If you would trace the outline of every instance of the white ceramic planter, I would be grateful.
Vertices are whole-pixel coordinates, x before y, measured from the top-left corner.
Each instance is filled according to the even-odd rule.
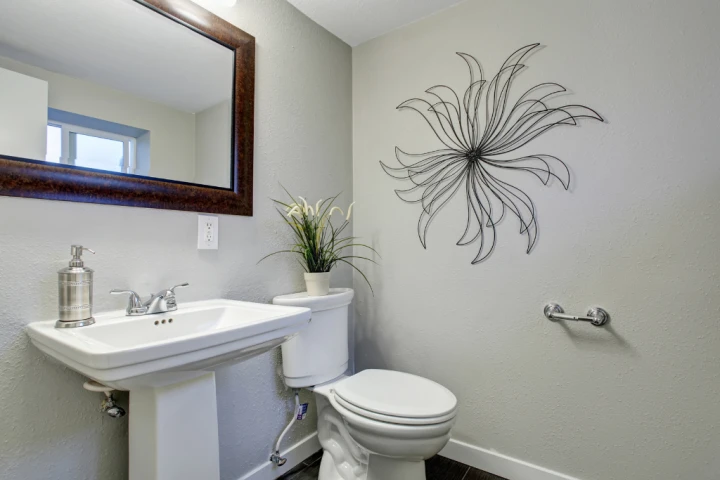
[[[330,283],[330,272],[314,273],[306,273],[304,275],[308,296],[324,296],[329,293]]]

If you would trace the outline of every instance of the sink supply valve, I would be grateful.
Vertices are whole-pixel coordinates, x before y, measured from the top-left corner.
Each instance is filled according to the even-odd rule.
[[[563,308],[559,305],[555,303],[548,303],[544,309],[544,314],[546,318],[552,321],[565,320],[584,322],[588,322],[595,326],[599,327],[604,325],[609,321],[610,317],[607,311],[599,307],[595,307],[588,310],[586,316],[578,316],[565,314]]]
[[[270,455],[270,461],[277,466],[282,466],[287,462],[287,458],[280,456],[280,445],[284,437],[289,431],[295,422],[303,420],[307,416],[308,403],[300,404],[299,397],[299,390],[294,388],[295,405],[294,414],[292,418],[281,434],[276,443],[274,452]]]
[[[279,456],[279,452],[278,452],[271,454],[270,461],[276,465],[277,466],[282,466],[287,462],[287,458]]]
[[[120,418],[126,415],[126,411],[117,404],[112,394],[114,390],[113,388],[107,386],[91,380],[83,384],[83,388],[89,391],[104,393],[105,397],[102,402],[100,410],[113,418]]]

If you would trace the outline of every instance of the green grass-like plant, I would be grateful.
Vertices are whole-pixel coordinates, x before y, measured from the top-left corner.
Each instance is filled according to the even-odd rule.
[[[274,252],[262,258],[258,263],[276,254],[287,253],[299,256],[298,262],[307,273],[319,273],[328,272],[340,262],[348,265],[361,275],[374,294],[371,284],[365,274],[350,261],[354,259],[358,259],[378,264],[370,256],[354,255],[345,249],[356,247],[365,248],[372,254],[379,256],[378,252],[370,246],[356,242],[357,237],[341,235],[349,224],[354,203],[349,206],[346,214],[338,207],[333,205],[339,194],[325,200],[319,200],[313,207],[302,197],[295,198],[283,187],[289,198],[289,202],[272,199],[278,206],[277,210],[283,220],[292,230],[295,243],[288,249]],[[333,225],[331,218],[336,211],[343,217],[343,222],[337,227]]]

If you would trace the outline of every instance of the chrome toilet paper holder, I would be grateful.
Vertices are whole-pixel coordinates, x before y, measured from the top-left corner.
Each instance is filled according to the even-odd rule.
[[[552,321],[565,320],[588,322],[595,326],[599,327],[604,325],[609,321],[610,317],[609,313],[601,307],[596,307],[590,308],[585,316],[578,316],[565,314],[564,310],[558,303],[548,303],[544,309],[544,314],[546,318]]]

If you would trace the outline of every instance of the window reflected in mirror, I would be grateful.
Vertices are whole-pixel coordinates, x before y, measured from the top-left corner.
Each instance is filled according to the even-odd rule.
[[[232,115],[234,51],[131,0],[75,0],[71,2],[48,2],[44,0],[25,0],[15,3],[12,15],[0,15],[0,155],[51,163],[70,168],[82,168],[232,189]]]

